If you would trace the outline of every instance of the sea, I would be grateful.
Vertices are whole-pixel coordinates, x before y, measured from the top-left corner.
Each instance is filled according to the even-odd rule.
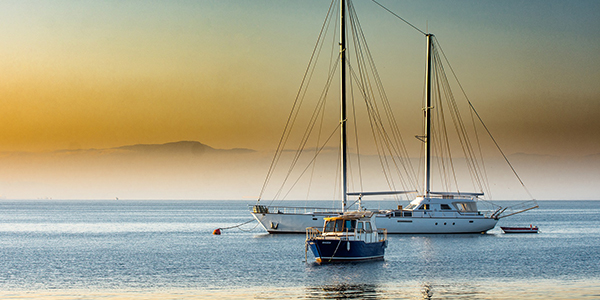
[[[213,235],[213,230],[235,226],[252,220],[248,207],[255,201],[142,201],[120,200],[95,201],[87,200],[0,200],[0,299],[336,299],[600,299],[600,201],[538,201],[539,208],[499,220],[498,226],[485,234],[390,235],[384,261],[322,265],[317,265],[311,251],[305,252],[305,234],[270,235],[255,222],[223,230],[221,235]],[[499,225],[539,225],[539,234],[503,234]],[[376,208],[395,207],[396,202],[378,203]]]

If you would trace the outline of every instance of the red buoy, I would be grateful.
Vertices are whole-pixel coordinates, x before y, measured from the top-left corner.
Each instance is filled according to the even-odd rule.
[[[221,234],[221,230],[218,228],[213,231],[213,235],[220,235]]]

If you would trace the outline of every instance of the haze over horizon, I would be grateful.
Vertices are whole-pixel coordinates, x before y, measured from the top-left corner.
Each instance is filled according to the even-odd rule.
[[[0,1],[0,38],[3,42],[0,52],[0,120],[0,153],[45,153],[59,150],[106,149],[139,144],[161,144],[180,141],[198,141],[216,149],[248,148],[264,154],[275,150],[330,2],[326,1],[242,1],[238,0],[181,2],[157,1],[134,2],[110,1],[94,2],[64,0],[60,1]],[[581,160],[600,155],[600,3],[596,1],[402,1],[380,0],[380,3],[418,27],[435,34],[467,94],[506,154],[524,153],[539,156],[559,157],[566,166],[581,167]],[[425,38],[371,1],[354,1],[357,11],[403,134],[411,139],[407,146],[412,156],[418,157],[421,143],[411,138],[421,133],[421,103],[423,87]],[[0,195],[18,198],[45,197],[43,191],[33,194],[36,187],[45,187],[67,197],[78,197],[76,192],[68,193],[68,181],[77,178],[89,163],[100,173],[89,173],[88,187],[104,197],[115,197],[94,185],[93,178],[100,178],[134,195],[133,188],[103,177],[117,175],[87,158],[60,172],[61,176],[46,184],[65,157],[25,160],[6,154],[0,161]],[[528,177],[548,176],[564,183],[599,179],[600,172],[586,169],[584,178],[574,169],[560,176],[560,167],[541,171],[548,162],[537,160],[542,165],[528,164],[523,168]],[[169,184],[166,177],[157,180],[146,173],[146,180],[133,184],[139,190],[150,184]],[[229,173],[257,174],[264,178],[263,160],[254,170],[230,168]],[[189,188],[184,197],[200,197],[201,188]],[[599,191],[594,182],[583,194],[587,198]],[[195,179],[212,180],[209,175],[187,174]],[[144,172],[150,171],[141,164],[133,164]],[[134,180],[138,174],[132,172],[127,178]],[[185,168],[185,159],[176,164]],[[222,169],[224,181],[229,177]]]

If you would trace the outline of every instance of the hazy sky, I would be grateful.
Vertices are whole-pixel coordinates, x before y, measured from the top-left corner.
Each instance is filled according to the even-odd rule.
[[[200,1],[28,1],[0,1],[0,151],[46,151],[59,149],[102,148],[141,143],[162,143],[181,140],[196,140],[217,148],[243,147],[264,150],[275,148],[330,1],[236,0]],[[418,27],[435,34],[472,100],[507,153],[521,152],[558,155],[586,155],[600,152],[600,1],[406,1],[378,0],[384,5]],[[375,58],[388,85],[391,99],[415,98],[414,114],[419,118],[425,41],[421,35],[370,1],[355,1],[361,24],[370,37]],[[418,127],[409,127],[408,137],[417,134]],[[396,67],[394,58],[400,59]]]

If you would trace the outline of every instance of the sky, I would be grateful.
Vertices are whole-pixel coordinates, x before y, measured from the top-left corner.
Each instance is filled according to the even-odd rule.
[[[275,147],[330,1],[257,1],[1,1],[0,6],[0,55],[1,151],[48,151],[60,149],[99,148],[141,143],[161,143],[182,140],[197,140],[218,148],[240,147],[267,150]],[[379,2],[420,28],[435,33],[468,94],[499,138],[506,144],[507,151],[557,155],[586,155],[600,152],[600,57],[600,2],[589,1],[390,1]],[[392,81],[415,85],[418,94],[422,88],[424,37],[370,1],[356,1],[363,26],[374,35],[373,44],[387,40],[389,45],[375,53],[384,60],[398,53],[414,55],[412,64],[401,65],[402,72]],[[398,34],[388,34],[393,28]]]
[[[218,148],[242,147],[263,150],[275,148],[330,1],[226,1],[0,1],[0,108],[0,151],[49,151],[61,149],[103,148],[142,143],[162,143],[183,140],[196,140]],[[408,1],[380,0],[380,3],[423,30],[428,30],[436,35],[467,93],[507,151],[553,155],[586,155],[600,152],[600,23],[600,3],[593,1]],[[398,77],[389,82],[391,93],[421,93],[422,87],[424,37],[370,1],[355,1],[366,33],[373,33],[371,48],[389,42],[373,55],[383,63],[382,73]],[[415,86],[414,91],[399,91],[393,88],[398,83]],[[406,60],[396,68],[386,61],[399,56]],[[402,74],[393,71],[402,68]]]
[[[289,1],[278,0],[162,1],[7,1],[0,1],[0,153],[51,153],[56,150],[103,149],[135,144],[159,144],[184,140],[199,141],[216,149],[247,148],[265,152],[273,151],[276,147],[330,3],[325,0]],[[407,1],[379,0],[378,2],[420,29],[435,34],[468,96],[506,154],[517,155],[528,164],[524,176],[538,180],[538,195],[547,185],[538,175],[544,172],[556,182],[570,182],[582,172],[571,170],[561,176],[558,171],[571,160],[584,167],[581,157],[597,157],[600,152],[600,35],[600,1]],[[136,192],[126,183],[141,177],[131,172],[126,179],[116,177],[126,171],[120,158],[113,158],[122,168],[105,166],[96,156],[70,159],[49,155],[41,158],[4,156],[1,168],[3,194],[8,197],[108,198],[125,194],[133,198],[173,195],[173,190],[156,191],[146,189],[150,185],[158,188],[167,177],[156,179],[144,169],[145,175],[155,179],[137,182]],[[371,1],[354,1],[376,63],[404,135],[410,137],[420,134],[425,51],[425,37]],[[102,173],[115,177],[109,184],[119,185],[118,192],[95,185],[101,193],[88,192]],[[254,170],[244,169],[242,174],[259,174],[248,186],[259,187],[266,170],[259,168]],[[543,171],[542,165],[548,165],[547,157],[560,157],[560,166]],[[408,147],[411,155],[417,158],[421,143],[411,138]],[[589,187],[583,195],[575,195],[573,199],[594,198],[597,189]],[[180,194],[180,198],[201,198],[202,189]],[[77,191],[69,181],[83,177],[87,179]],[[598,178],[597,170],[586,170],[587,178]],[[545,199],[561,198],[546,190]],[[189,169],[190,163],[183,157],[180,166]],[[61,172],[63,179],[55,179],[57,170],[67,165]],[[180,170],[171,168],[164,174],[177,174]],[[88,174],[86,168],[93,165],[95,171]],[[227,197],[245,197],[242,193]],[[270,159],[260,156],[267,165]],[[207,180],[210,175],[197,175]],[[185,191],[186,184],[176,190]]]

